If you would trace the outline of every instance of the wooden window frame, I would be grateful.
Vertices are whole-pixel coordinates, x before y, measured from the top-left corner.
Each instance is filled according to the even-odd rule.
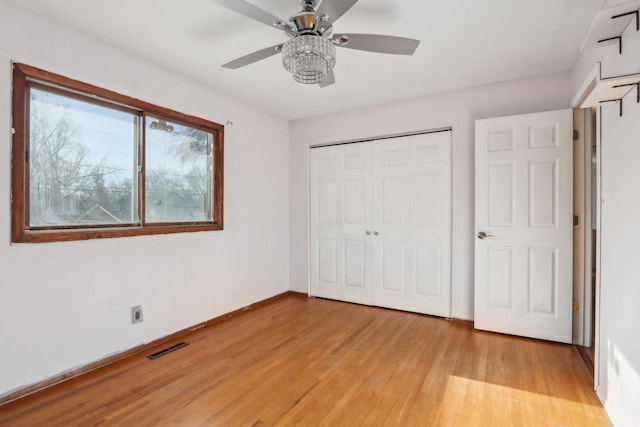
[[[68,241],[148,235],[223,230],[223,207],[224,126],[210,121],[161,107],[121,94],[20,63],[13,63],[12,130],[11,239],[13,243],[34,243]],[[37,87],[47,87],[70,98],[76,96],[103,106],[137,112],[142,117],[149,115],[180,124],[193,127],[213,134],[212,160],[213,164],[212,187],[213,196],[211,202],[212,220],[206,221],[162,223],[146,223],[144,217],[145,208],[144,203],[144,167],[138,173],[138,194],[136,202],[139,213],[139,223],[118,225],[60,226],[29,228],[29,166],[28,162],[29,136],[29,88],[32,84]],[[144,165],[144,139],[139,145],[138,153]]]

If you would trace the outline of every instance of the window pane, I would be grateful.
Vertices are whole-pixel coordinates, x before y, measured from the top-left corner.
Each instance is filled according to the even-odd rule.
[[[136,115],[108,108],[38,89],[32,88],[30,92],[29,139],[29,226],[46,226],[132,223],[136,222],[136,148]]]
[[[212,198],[210,181],[212,174],[211,149],[213,142],[213,135],[193,128],[172,123],[152,117],[146,117],[145,144],[145,214],[147,223],[201,221],[212,220]]]

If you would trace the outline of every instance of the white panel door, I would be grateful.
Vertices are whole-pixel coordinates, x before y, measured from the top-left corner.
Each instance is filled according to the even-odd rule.
[[[310,295],[370,305],[372,301],[368,268],[372,263],[372,241],[366,233],[372,221],[372,182],[372,151],[369,143],[331,146],[312,149],[310,155]]]
[[[310,154],[310,295],[448,317],[450,316],[451,252],[451,132],[434,133],[369,142],[314,148]]]
[[[573,154],[572,137],[573,123],[571,109],[475,121],[476,125],[475,257],[475,328],[568,343],[572,341],[572,258]]]
[[[372,287],[374,305],[447,317],[450,315],[451,257],[451,132],[438,132],[373,142],[374,172],[373,216],[374,268]]]

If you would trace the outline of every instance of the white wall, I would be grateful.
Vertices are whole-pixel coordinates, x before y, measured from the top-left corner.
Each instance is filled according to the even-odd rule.
[[[52,23],[0,2],[0,354],[0,395],[168,334],[285,291],[289,289],[288,211],[288,122],[265,114],[232,99],[204,89],[202,85],[166,71]],[[225,231],[43,244],[10,245],[10,116],[11,59],[22,62],[182,112],[221,123],[232,120],[234,125],[225,129]],[[130,306],[143,305],[144,323],[130,324]]]
[[[308,248],[307,229],[308,207],[308,146],[316,144],[321,144],[452,126],[453,208],[452,265],[453,317],[464,319],[473,319],[474,169],[474,123],[476,119],[568,108],[570,100],[570,73],[561,73],[530,79],[501,83],[452,92],[317,118],[292,122],[290,129],[290,277],[292,290],[307,292],[308,272],[307,266]]]
[[[640,342],[638,330],[640,323],[640,290],[638,266],[640,255],[640,169],[637,162],[640,157],[640,105],[636,103],[636,93],[634,89],[623,101],[624,115],[620,118],[618,104],[609,104],[601,107],[601,178],[603,197],[601,220],[601,251],[599,312],[600,324],[598,361],[599,377],[597,393],[614,425],[619,426],[637,426],[640,419]],[[633,24],[623,35],[623,54],[619,56],[617,45],[595,49],[582,55],[574,68],[572,87],[578,88],[596,61],[602,61],[603,77],[640,73],[640,35]]]

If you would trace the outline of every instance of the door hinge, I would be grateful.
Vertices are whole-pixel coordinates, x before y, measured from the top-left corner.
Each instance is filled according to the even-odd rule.
[[[576,215],[574,215],[573,218],[573,225],[575,226],[579,225],[579,217]]]
[[[579,140],[579,132],[578,130],[574,130],[573,133],[573,140],[575,141]]]
[[[579,310],[579,302],[577,300],[573,300],[573,310],[574,312]]]

